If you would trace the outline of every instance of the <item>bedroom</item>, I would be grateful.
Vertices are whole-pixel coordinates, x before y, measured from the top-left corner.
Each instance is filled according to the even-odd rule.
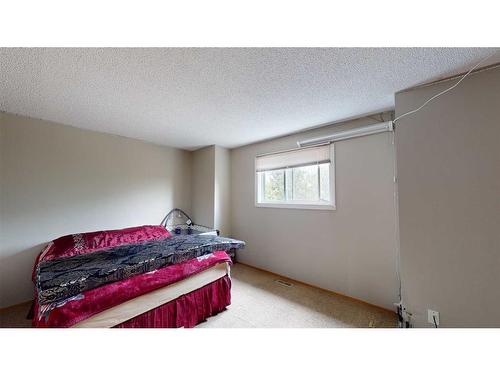
[[[500,328],[499,282],[498,225],[500,50],[494,46],[462,47],[247,47],[211,46],[179,47],[129,45],[68,47],[67,42],[46,48],[43,41],[36,47],[6,41],[0,49],[0,328],[195,328],[195,333],[212,328]]]

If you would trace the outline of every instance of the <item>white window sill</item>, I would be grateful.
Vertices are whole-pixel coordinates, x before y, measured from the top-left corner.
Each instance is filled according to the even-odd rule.
[[[296,209],[319,210],[336,210],[335,206],[331,204],[301,204],[281,203],[255,203],[255,207],[270,208],[279,208]]]

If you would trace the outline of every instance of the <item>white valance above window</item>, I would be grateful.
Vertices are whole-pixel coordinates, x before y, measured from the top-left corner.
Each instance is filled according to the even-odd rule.
[[[256,161],[256,171],[259,172],[279,169],[290,168],[314,164],[326,163],[330,162],[330,144],[287,151],[257,156]]]

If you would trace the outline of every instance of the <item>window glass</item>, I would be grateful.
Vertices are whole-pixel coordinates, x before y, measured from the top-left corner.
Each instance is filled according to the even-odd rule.
[[[298,167],[292,169],[293,181],[293,200],[304,201],[319,201],[318,170],[318,165],[311,165],[309,166]]]
[[[264,176],[264,201],[285,201],[284,170],[275,170],[273,171],[267,171],[263,172]]]
[[[312,206],[334,206],[334,196],[331,185],[333,169],[329,148],[322,146],[315,150],[311,149],[290,151],[281,153],[259,156],[256,160],[256,202],[280,206]]]
[[[330,178],[329,174],[330,168],[330,163],[326,163],[319,166],[320,180],[319,186],[320,190],[320,200],[323,201],[330,201]]]

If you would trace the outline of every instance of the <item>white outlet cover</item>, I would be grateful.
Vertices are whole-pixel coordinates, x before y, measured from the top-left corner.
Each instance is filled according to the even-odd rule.
[[[437,311],[432,310],[428,309],[428,323],[432,324],[434,327],[434,318],[435,316],[435,321],[438,327],[440,325],[439,316],[439,312]]]

